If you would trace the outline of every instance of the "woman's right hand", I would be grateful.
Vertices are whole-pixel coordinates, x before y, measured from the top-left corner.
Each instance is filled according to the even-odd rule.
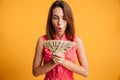
[[[54,63],[59,64],[63,64],[65,59],[65,54],[61,52],[57,51],[58,52],[53,53],[52,58],[54,62]]]

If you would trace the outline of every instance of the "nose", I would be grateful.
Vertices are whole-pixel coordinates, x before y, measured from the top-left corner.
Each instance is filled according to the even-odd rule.
[[[60,18],[58,21],[58,25],[61,25],[62,24],[62,20]]]

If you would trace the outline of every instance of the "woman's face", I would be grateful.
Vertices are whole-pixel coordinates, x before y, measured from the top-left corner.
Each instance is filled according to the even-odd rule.
[[[64,15],[62,8],[58,7],[57,7],[53,9],[52,16],[52,24],[57,35],[60,37],[64,34],[67,26],[67,22]]]

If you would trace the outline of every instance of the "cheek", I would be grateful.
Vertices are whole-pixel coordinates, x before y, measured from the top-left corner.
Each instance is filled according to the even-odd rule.
[[[67,23],[64,24],[64,29],[68,28],[67,27]]]
[[[53,27],[56,27],[57,24],[53,19],[52,22]]]

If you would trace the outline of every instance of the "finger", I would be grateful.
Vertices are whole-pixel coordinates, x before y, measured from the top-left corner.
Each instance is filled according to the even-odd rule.
[[[54,60],[59,63],[65,62],[63,61],[66,59],[62,58],[55,57]]]
[[[52,61],[56,64],[59,64],[59,62],[55,59]]]
[[[52,53],[54,55],[57,53]]]
[[[53,57],[53,62],[56,63],[55,57],[54,59]]]
[[[61,57],[61,55],[59,54],[53,54],[53,56],[57,57]]]
[[[51,57],[53,60],[55,56],[56,57],[55,55],[52,55]]]
[[[61,64],[65,61],[64,60],[61,60],[57,61],[57,63]]]

